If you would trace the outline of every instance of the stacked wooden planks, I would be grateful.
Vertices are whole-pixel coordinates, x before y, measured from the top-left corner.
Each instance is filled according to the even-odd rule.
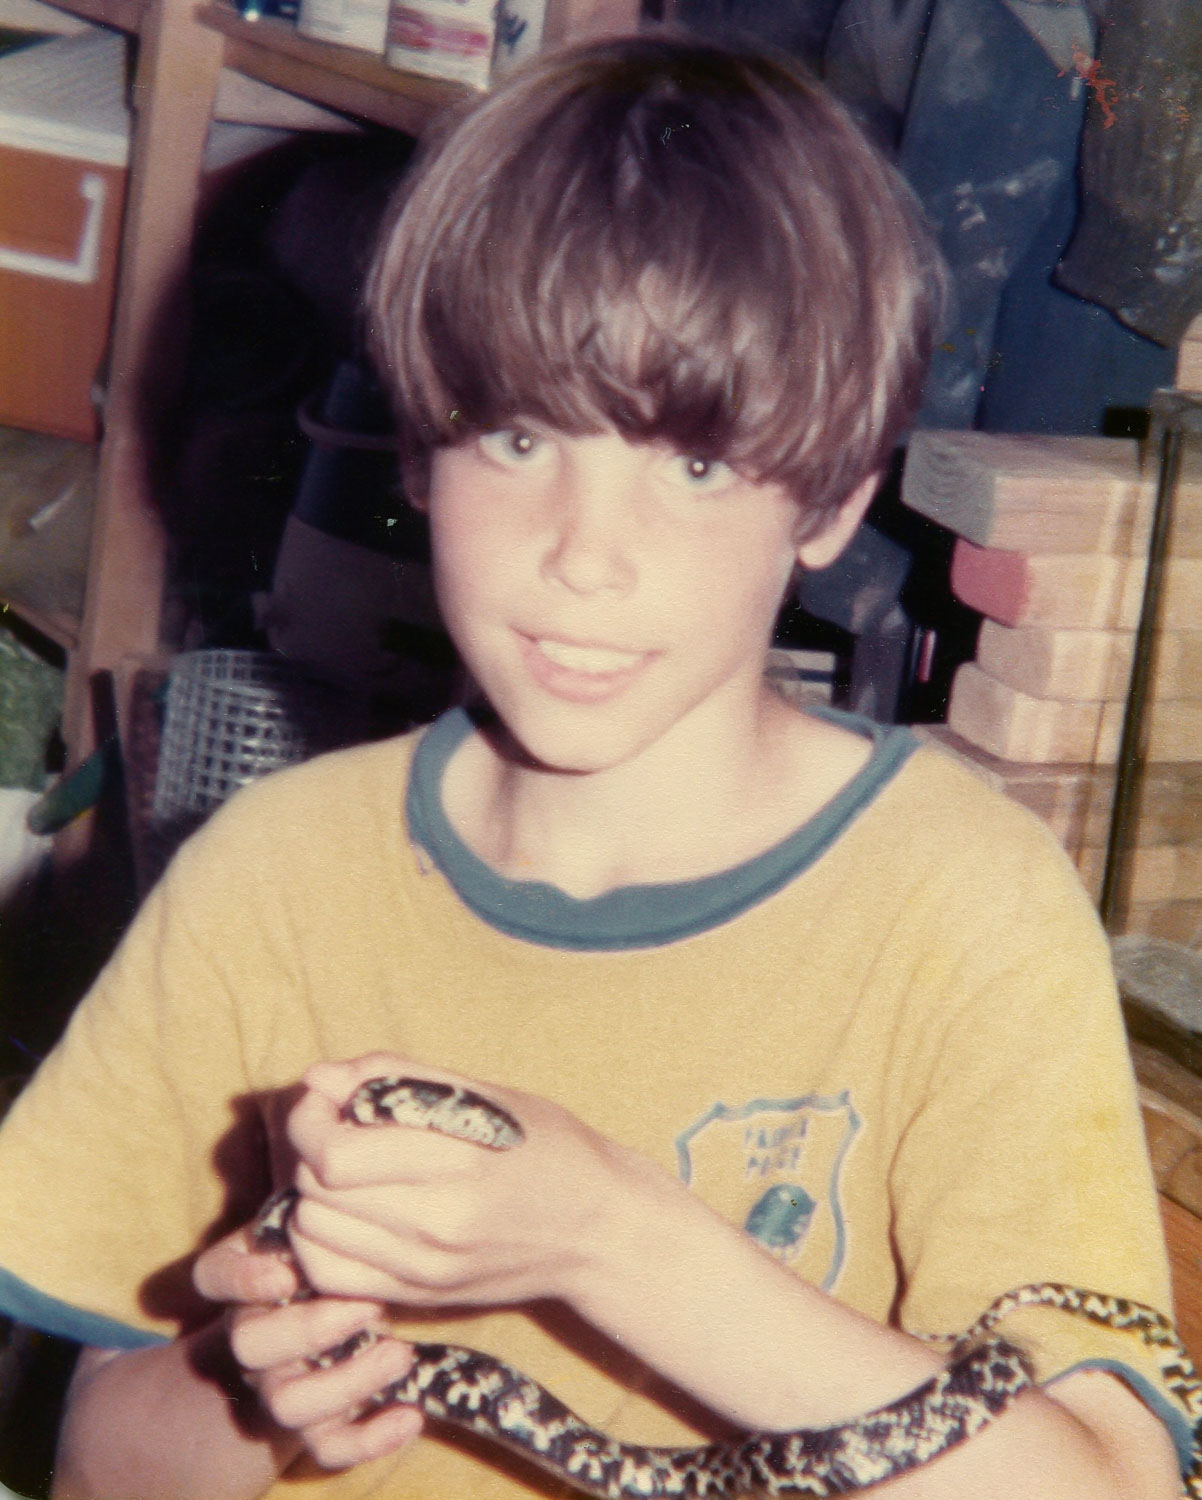
[[[1095,892],[1100,881],[1135,628],[1142,595],[1156,474],[1141,468],[1137,443],[1117,439],[920,431],[911,440],[903,486],[905,503],[956,534],[951,583],[957,598],[984,616],[975,661],[960,667],[953,685],[946,729],[934,735],[986,776],[1048,819]],[[1151,727],[1148,771],[1132,883],[1129,929],[1189,942],[1202,940],[1202,531],[1202,474],[1189,467],[1179,491]]]

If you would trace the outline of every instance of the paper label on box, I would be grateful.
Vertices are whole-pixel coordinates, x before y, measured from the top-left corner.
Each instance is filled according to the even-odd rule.
[[[389,17],[387,59],[393,66],[482,88],[488,87],[496,31],[495,0],[410,0],[406,3],[394,3]]]

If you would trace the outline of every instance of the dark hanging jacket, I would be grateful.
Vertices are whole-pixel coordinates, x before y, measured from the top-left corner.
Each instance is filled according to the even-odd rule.
[[[1108,308],[1129,327],[1165,345],[1176,345],[1202,306],[1202,7],[1197,0],[1112,0],[1107,7],[1097,58],[1089,62],[1090,104],[1083,139],[1081,164],[1084,199],[1078,226],[1056,275],[1061,287]]]

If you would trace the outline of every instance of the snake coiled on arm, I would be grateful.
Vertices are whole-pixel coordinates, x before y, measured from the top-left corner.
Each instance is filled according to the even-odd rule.
[[[1165,1382],[1183,1402],[1193,1428],[1194,1463],[1183,1484],[1186,1496],[1202,1500],[1202,1386],[1170,1320],[1144,1304],[1056,1283],[1020,1287],[998,1298],[966,1333],[954,1340],[946,1367],[914,1391],[847,1424],[787,1433],[758,1433],[694,1448],[660,1448],[620,1442],[586,1424],[537,1382],[490,1354],[454,1345],[416,1342],[410,1372],[377,1392],[368,1409],[402,1403],[510,1449],[586,1494],[609,1500],[733,1500],[746,1496],[838,1496],[869,1488],[937,1458],[974,1436],[1035,1383],[1022,1353],[995,1332],[1006,1314],[1022,1306],[1048,1305],[1111,1327],[1131,1330],[1156,1352]],[[522,1126],[508,1111],[473,1091],[423,1079],[389,1076],[364,1082],[342,1109],[344,1118],[363,1125],[394,1124],[437,1131],[494,1150],[510,1150],[524,1140]],[[261,1247],[288,1251],[287,1225],[299,1195],[287,1187],[268,1200],[256,1219],[252,1234]],[[375,1337],[365,1331],[313,1361],[318,1367],[349,1358]]]

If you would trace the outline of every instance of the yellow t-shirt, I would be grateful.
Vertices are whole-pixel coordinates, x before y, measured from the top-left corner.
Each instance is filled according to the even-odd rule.
[[[1028,1282],[1062,1281],[1170,1308],[1170,1294],[1154,1194],[1104,939],[1067,860],[1044,826],[902,730],[880,731],[868,766],[823,813],[775,849],[726,875],[675,887],[640,887],[580,903],[548,887],[499,879],[457,841],[440,809],[440,772],[469,725],[453,714],[425,734],[343,752],[273,776],[236,796],[181,852],[0,1133],[0,1311],[96,1345],[122,1347],[170,1336],[206,1315],[189,1289],[189,1260],[200,1244],[248,1219],[287,1163],[280,1125],[288,1090],[311,1062],[383,1049],[556,1099],[600,1131],[683,1177],[703,1199],[841,1302],[917,1333],[957,1333],[1002,1292]],[[694,1443],[698,1431],[647,1370],[573,1319],[538,1309],[423,1320],[413,1335],[487,1348],[534,1376],[591,1423],[632,1442]],[[437,1500],[568,1493],[484,1449],[429,1435],[400,1455],[340,1475],[294,1472],[278,1494]],[[1013,1315],[1005,1332],[1030,1349],[1041,1380],[1087,1363],[1118,1370],[1188,1445],[1185,1417],[1138,1338],[1038,1308]]]

